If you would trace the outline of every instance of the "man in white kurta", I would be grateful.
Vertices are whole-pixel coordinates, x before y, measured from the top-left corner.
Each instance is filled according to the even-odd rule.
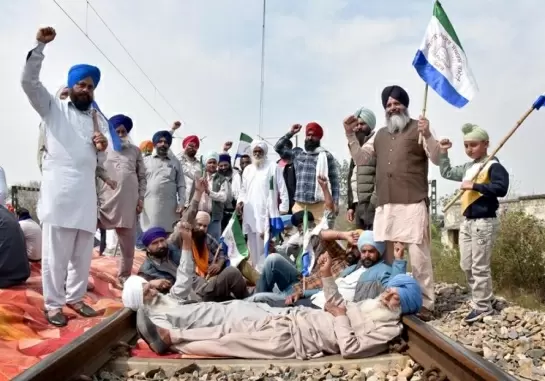
[[[254,140],[251,145],[252,159],[252,164],[245,168],[242,178],[242,184],[237,202],[237,212],[242,210],[243,222],[243,232],[248,236],[248,247],[250,254],[250,262],[259,271],[263,266],[265,258],[264,249],[264,234],[267,228],[271,214],[276,212],[270,209],[276,207],[278,196],[280,197],[280,205],[278,209],[281,214],[286,214],[289,208],[289,198],[282,172],[274,160],[270,160],[267,155],[269,149],[264,141]],[[273,190],[270,190],[272,184]]]
[[[105,149],[108,143],[103,133],[107,133],[107,122],[99,125],[101,132],[95,130],[93,123],[91,105],[93,101],[94,90],[100,80],[100,72],[98,68],[88,65],[77,65],[71,68],[68,75],[69,98],[62,100],[49,93],[40,81],[39,75],[44,57],[43,52],[46,44],[54,40],[56,34],[53,28],[47,27],[39,30],[36,37],[38,45],[28,53],[22,77],[22,87],[32,106],[38,112],[44,123],[45,137],[47,152],[44,156],[42,168],[43,172],[38,209],[38,216],[43,224],[42,251],[42,267],[43,293],[47,320],[53,325],[62,326],[67,325],[67,319],[61,310],[66,304],[80,314],[88,317],[96,315],[95,311],[82,301],[87,287],[93,247],[93,237],[97,223],[97,199],[95,183],[95,172],[97,164],[97,148]]]

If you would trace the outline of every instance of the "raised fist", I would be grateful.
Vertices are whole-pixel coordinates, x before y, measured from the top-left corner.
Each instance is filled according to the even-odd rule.
[[[56,36],[56,32],[54,28],[50,27],[46,27],[44,28],[40,28],[37,33],[36,36],[36,40],[42,43],[46,44],[54,40]]]
[[[291,127],[290,131],[292,134],[296,134],[301,131],[302,127],[302,125],[300,124],[295,124]]]

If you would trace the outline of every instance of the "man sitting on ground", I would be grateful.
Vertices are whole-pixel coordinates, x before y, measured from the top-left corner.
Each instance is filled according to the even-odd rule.
[[[195,183],[195,192],[190,206],[184,213],[182,221],[194,221],[192,228],[193,232],[190,243],[193,257],[196,264],[194,273],[191,278],[194,291],[193,300],[216,301],[222,301],[234,298],[241,299],[248,296],[246,283],[240,271],[234,267],[225,267],[227,259],[221,247],[215,239],[206,233],[210,219],[209,213],[197,212],[200,200],[205,188],[205,180],[199,178]],[[180,228],[178,224],[169,238],[164,228],[156,227],[148,229],[142,236],[143,243],[146,247],[147,257],[139,270],[138,274],[147,280],[163,280],[159,285],[158,290],[166,292],[177,280],[177,270],[180,264],[180,251],[181,243]]]
[[[40,226],[37,222],[33,220],[28,210],[24,208],[18,208],[17,214],[20,226],[24,234],[25,241],[28,260],[32,262],[40,262],[42,255],[42,230]]]
[[[379,297],[357,303],[345,302],[339,293],[331,272],[332,261],[328,253],[319,257],[319,266],[327,302],[324,310],[312,309],[304,307],[284,308],[269,307],[265,304],[240,301],[221,303],[196,303],[173,307],[171,301],[165,301],[166,297],[157,293],[141,278],[132,276],[127,282],[123,295],[124,305],[137,310],[137,330],[155,353],[162,354],[172,351],[187,355],[257,359],[310,359],[338,353],[345,358],[357,358],[373,356],[387,350],[389,342],[401,333],[400,315],[417,313],[422,303],[421,289],[409,275],[399,275],[391,279],[386,290]],[[190,246],[191,232],[190,226],[185,224],[182,232],[183,238],[181,269],[190,272],[194,265]],[[186,283],[185,292],[190,291]]]
[[[0,289],[15,286],[26,282],[30,275],[30,268],[27,253],[24,234],[14,214],[5,207],[0,204]]]

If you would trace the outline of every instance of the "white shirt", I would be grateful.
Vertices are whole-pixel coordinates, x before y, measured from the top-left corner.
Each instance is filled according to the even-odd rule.
[[[5,203],[9,193],[5,175],[5,173],[2,167],[0,167],[0,205],[5,206]]]
[[[354,271],[350,274],[343,278],[339,278],[335,280],[339,292],[345,301],[352,302],[354,299],[357,284],[360,277],[366,269],[364,267],[360,267],[360,268]],[[321,291],[311,296],[311,300],[313,304],[323,309],[326,302],[324,294],[325,292]]]
[[[97,198],[95,182],[95,173],[97,162],[97,153],[92,141],[94,129],[90,111],[83,112],[75,108],[70,99],[62,100],[49,93],[40,81],[39,76],[44,57],[43,52],[45,44],[37,42],[37,46],[32,50],[24,68],[21,82],[22,87],[32,106],[42,118],[44,122],[45,143],[47,150],[43,157],[41,190],[38,205],[38,217],[42,223],[47,223],[60,227],[78,229],[94,233],[96,229],[97,217]],[[99,120],[100,130],[105,136],[109,135],[107,121],[100,115]]]
[[[27,219],[25,220],[19,221],[20,226],[24,234],[26,245],[27,255],[30,260],[37,261],[41,259],[42,255],[42,232],[41,228],[38,223],[31,219]]]

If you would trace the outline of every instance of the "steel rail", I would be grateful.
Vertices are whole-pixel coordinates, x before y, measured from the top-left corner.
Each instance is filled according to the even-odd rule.
[[[91,380],[90,376],[94,374],[112,359],[116,347],[121,343],[128,343],[136,336],[135,321],[135,313],[128,309],[123,309],[89,330],[73,341],[55,352],[13,379],[13,381]],[[414,316],[403,317],[404,332],[402,337],[406,342],[406,353],[425,370],[423,380],[447,381],[516,381],[516,379],[494,364],[462,346]]]

